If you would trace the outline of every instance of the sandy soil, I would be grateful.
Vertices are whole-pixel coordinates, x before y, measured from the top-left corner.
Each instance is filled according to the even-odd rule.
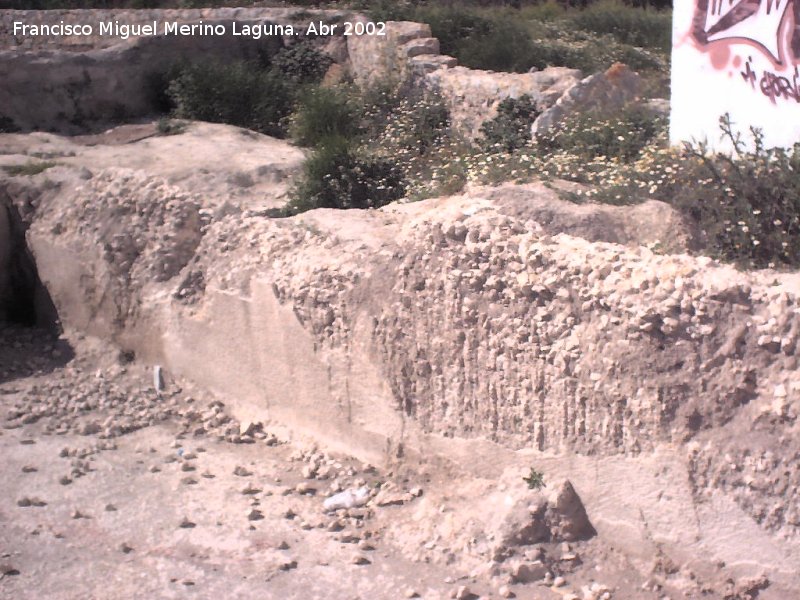
[[[243,436],[253,443],[232,443],[214,435],[189,432],[177,412],[160,422],[108,440],[99,432],[86,435],[54,429],[70,418],[66,412],[47,415],[29,424],[6,418],[0,437],[3,488],[0,494],[0,597],[21,599],[152,598],[410,598],[415,591],[423,598],[447,597],[462,584],[479,593],[487,589],[485,582],[463,581],[461,575],[443,567],[410,562],[384,543],[370,507],[324,514],[322,490],[333,480],[343,484],[363,478],[372,487],[386,480],[376,469],[345,457],[327,457],[331,480],[305,483],[303,453],[295,446],[258,431],[258,437]],[[66,362],[67,354],[52,350],[53,338],[46,333],[0,325],[4,343],[0,346],[0,403],[7,418],[21,399],[41,391],[44,380],[85,387],[87,375],[99,381],[108,376],[115,364],[96,347]],[[151,377],[147,369],[130,364],[114,381],[131,390]],[[179,392],[179,413],[201,402]],[[85,418],[76,427],[87,431]],[[164,413],[164,405],[150,412]]]

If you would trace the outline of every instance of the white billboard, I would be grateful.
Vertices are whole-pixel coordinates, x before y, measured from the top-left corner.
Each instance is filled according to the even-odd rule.
[[[720,138],[719,119],[725,113],[730,114],[735,129],[747,135],[751,126],[763,129],[765,145],[789,147],[800,141],[800,0],[674,0],[672,71],[672,91],[670,137],[673,144],[694,140],[705,140],[715,149],[723,150],[731,147]]]

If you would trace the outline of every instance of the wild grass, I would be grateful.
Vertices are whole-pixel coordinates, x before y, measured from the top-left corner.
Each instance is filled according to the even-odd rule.
[[[35,176],[57,165],[58,163],[51,161],[46,161],[36,162],[31,161],[20,165],[8,165],[0,167],[10,176]]]

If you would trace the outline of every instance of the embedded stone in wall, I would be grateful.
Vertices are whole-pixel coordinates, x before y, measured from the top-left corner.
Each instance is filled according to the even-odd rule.
[[[580,70],[563,67],[550,67],[538,72],[526,73],[505,73],[470,69],[463,67],[453,67],[448,69],[441,69],[428,73],[425,77],[425,84],[439,91],[450,109],[453,125],[470,138],[479,136],[481,124],[495,116],[497,107],[501,101],[507,98],[517,98],[524,95],[530,95],[541,108],[551,107],[568,90],[580,81],[582,74]]]
[[[721,139],[719,120],[727,112],[735,125],[734,130],[746,133],[751,126],[763,129],[765,145],[789,147],[800,140],[800,27],[800,3],[796,0],[716,3],[705,0],[676,0],[673,13],[672,89],[672,106],[670,136],[672,143],[706,139],[711,146],[720,149],[730,149],[730,141]]]

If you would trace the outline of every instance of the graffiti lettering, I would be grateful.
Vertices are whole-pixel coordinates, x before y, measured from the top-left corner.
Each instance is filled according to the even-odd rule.
[[[758,80],[758,89],[775,105],[777,99],[793,100],[800,103],[800,72],[797,65],[795,66],[792,78],[785,76],[766,70],[765,69],[759,80],[757,73],[752,67],[752,58],[750,57],[745,64],[745,68],[740,73],[744,81],[750,84],[752,89],[756,89],[756,83]]]
[[[775,104],[777,98],[783,98],[800,103],[800,72],[799,74],[797,65],[794,70],[794,74],[791,80],[787,77],[778,75],[769,71],[764,72],[759,83],[761,92],[766,96]]]
[[[745,70],[740,73],[743,79],[750,84],[752,88],[755,88],[755,83],[757,79],[756,71],[753,71],[751,64],[753,58],[749,57],[745,65]]]

